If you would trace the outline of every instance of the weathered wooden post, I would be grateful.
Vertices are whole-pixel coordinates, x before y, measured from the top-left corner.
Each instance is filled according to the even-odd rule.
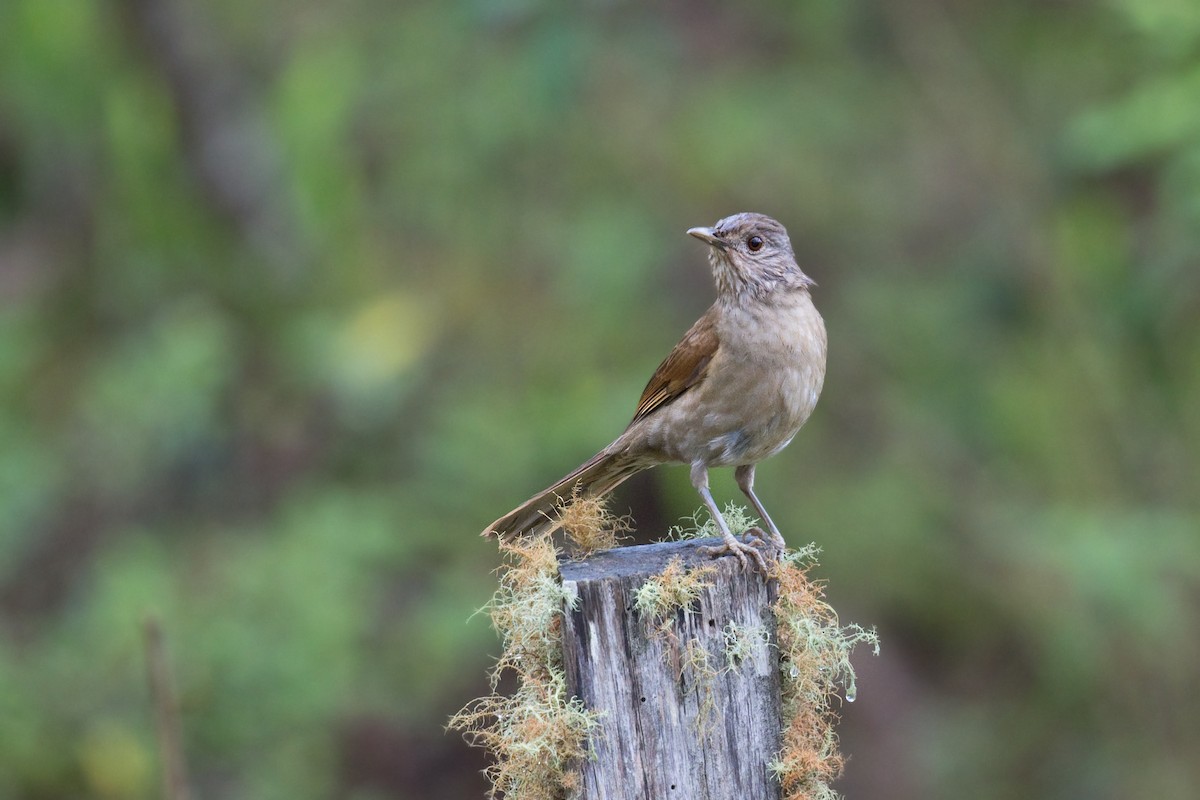
[[[780,668],[772,603],[774,587],[757,571],[743,571],[734,558],[711,559],[698,549],[717,540],[695,540],[618,548],[559,566],[564,590],[569,598],[563,620],[563,663],[569,691],[600,717],[592,738],[593,758],[582,760],[577,800],[666,800],[673,797],[690,800],[779,799],[780,785],[767,768],[781,748]],[[676,558],[685,570],[706,570],[698,590],[657,618],[635,607],[636,592],[650,579],[662,574]]]

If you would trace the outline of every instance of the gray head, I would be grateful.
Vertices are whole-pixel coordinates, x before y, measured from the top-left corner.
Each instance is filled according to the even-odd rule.
[[[798,267],[788,234],[782,224],[765,215],[756,213],[740,213],[722,219],[711,228],[701,227],[689,229],[687,233],[710,245],[709,257],[720,298],[735,298],[750,295],[760,297],[777,290],[804,289],[816,284]]]

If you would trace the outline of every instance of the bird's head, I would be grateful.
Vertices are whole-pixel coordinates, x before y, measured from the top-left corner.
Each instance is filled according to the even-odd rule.
[[[780,289],[807,288],[816,284],[798,266],[786,229],[777,221],[763,214],[744,212],[724,218],[711,227],[689,228],[688,234],[710,245],[709,258],[720,297],[729,299],[765,295]]]

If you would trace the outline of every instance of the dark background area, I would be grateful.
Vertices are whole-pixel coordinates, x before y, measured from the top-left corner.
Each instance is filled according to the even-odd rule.
[[[797,2],[379,2],[5,0],[0,5],[0,797],[156,797],[158,761],[139,636],[145,615],[161,617],[177,673],[192,780],[200,798],[479,798],[482,756],[442,729],[450,713],[485,690],[484,671],[499,647],[483,615],[467,620],[494,590],[495,544],[477,537],[485,524],[584,459],[624,428],[647,376],[713,295],[702,246],[683,231],[744,209],[769,213],[786,224],[828,324],[831,347],[827,389],[813,419],[786,452],[759,468],[759,492],[792,544],[819,543],[829,599],[846,620],[878,627],[883,654],[858,653],[859,701],[842,709],[849,798],[1179,798],[1200,793],[1200,502],[1200,5],[1189,0]],[[663,468],[623,486],[613,505],[652,539],[700,505],[682,469]],[[713,481],[720,502],[738,496],[729,474]]]

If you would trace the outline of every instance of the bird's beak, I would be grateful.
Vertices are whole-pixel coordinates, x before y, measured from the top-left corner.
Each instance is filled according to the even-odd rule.
[[[712,246],[722,250],[726,249],[727,245],[724,241],[716,236],[714,230],[708,227],[694,227],[687,231],[688,234]]]

